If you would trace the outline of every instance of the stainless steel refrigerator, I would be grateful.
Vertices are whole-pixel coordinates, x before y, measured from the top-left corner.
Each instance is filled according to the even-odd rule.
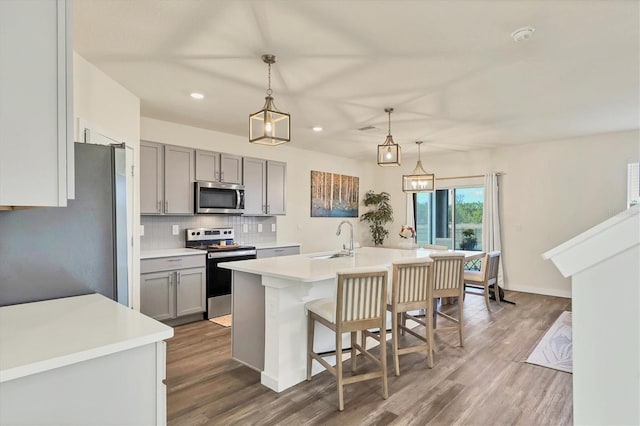
[[[99,293],[125,305],[129,304],[127,265],[126,161],[125,149],[118,147],[75,143],[75,173],[76,195],[75,200],[69,200],[67,208],[38,208],[10,211],[0,211],[0,306],[93,293]]]

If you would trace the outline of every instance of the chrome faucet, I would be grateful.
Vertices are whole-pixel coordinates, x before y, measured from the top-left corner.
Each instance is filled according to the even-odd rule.
[[[350,239],[348,253],[349,257],[354,255],[354,238],[353,227],[352,223],[346,220],[343,220],[338,226],[336,233],[336,236],[340,236],[341,232],[341,228],[343,224],[348,224],[350,228]],[[345,248],[344,246],[343,244],[343,248]]]

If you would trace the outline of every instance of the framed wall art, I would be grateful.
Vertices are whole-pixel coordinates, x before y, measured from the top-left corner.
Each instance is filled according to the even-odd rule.
[[[311,217],[358,217],[359,191],[359,178],[357,177],[326,172],[315,171],[311,171]]]

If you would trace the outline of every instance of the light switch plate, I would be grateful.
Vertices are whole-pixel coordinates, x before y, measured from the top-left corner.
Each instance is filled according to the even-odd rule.
[[[144,225],[140,225],[140,236],[144,236]]]
[[[276,225],[275,223],[271,225],[271,232],[276,232]]]
[[[248,233],[248,224],[243,224],[242,228],[242,232],[244,233]]]
[[[172,235],[179,235],[179,225],[172,225]]]
[[[263,228],[262,224],[258,224],[257,231],[259,233],[263,232]]]

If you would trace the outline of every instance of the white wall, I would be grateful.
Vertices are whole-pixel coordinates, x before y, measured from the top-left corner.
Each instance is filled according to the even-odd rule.
[[[303,252],[312,252],[339,249],[346,240],[344,236],[336,237],[335,231],[342,218],[310,218],[310,170],[336,173],[359,177],[360,201],[365,192],[372,187],[374,169],[368,163],[295,148],[295,138],[291,143],[273,147],[258,145],[249,143],[247,138],[144,117],[141,117],[141,139],[151,141],[233,154],[287,162],[287,215],[277,217],[277,238],[279,242],[301,242]],[[365,224],[361,225],[358,218],[349,218],[355,227],[356,239],[362,243],[369,243]]]
[[[74,52],[74,121],[76,127],[78,118],[85,120],[106,134],[124,142],[134,150],[134,164],[138,164],[138,158],[140,134],[140,99],[79,55]],[[129,266],[132,279],[132,306],[139,310],[139,255],[140,249],[139,226],[139,176],[135,176],[134,180],[133,213],[134,220],[133,233],[133,262]],[[81,140],[76,136],[76,141]]]
[[[501,205],[503,262],[506,287],[514,290],[569,297],[571,293],[570,280],[563,278],[551,262],[542,260],[541,254],[626,208],[626,178],[627,162],[638,162],[640,133],[636,130],[470,152],[421,156],[426,170],[442,177],[482,174],[488,171],[498,171],[506,173],[500,179],[500,199]],[[401,174],[408,173],[415,167],[416,158],[405,158],[400,168],[387,168],[376,174],[375,190],[390,192],[395,214],[395,221],[390,227],[390,243],[400,242],[396,235],[405,219],[405,196],[401,190]]]

